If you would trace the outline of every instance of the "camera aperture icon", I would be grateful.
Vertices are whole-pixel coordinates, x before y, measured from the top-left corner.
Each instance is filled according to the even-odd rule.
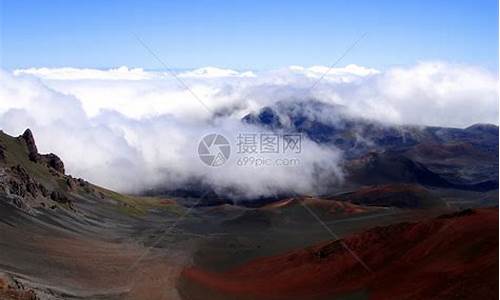
[[[207,135],[203,137],[198,146],[198,155],[202,162],[209,166],[214,167],[222,166],[229,158],[231,150],[229,141],[222,135],[214,133]]]

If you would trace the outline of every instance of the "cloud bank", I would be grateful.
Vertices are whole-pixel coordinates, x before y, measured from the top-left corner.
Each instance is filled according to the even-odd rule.
[[[40,151],[57,153],[64,161],[69,173],[110,188],[125,192],[136,192],[146,189],[162,187],[169,188],[181,187],[197,177],[217,189],[237,190],[249,197],[267,196],[284,191],[302,193],[321,192],[322,185],[339,183],[342,179],[341,163],[343,154],[337,149],[325,147],[304,139],[298,167],[237,167],[232,160],[219,168],[206,167],[197,157],[197,144],[206,133],[218,132],[233,140],[240,132],[258,132],[263,130],[241,123],[241,118],[249,113],[279,101],[311,99],[342,105],[353,115],[391,123],[465,127],[477,122],[498,123],[498,77],[477,67],[447,64],[440,62],[427,62],[408,67],[394,68],[384,71],[353,65],[332,69],[322,66],[304,67],[298,66],[262,72],[229,70],[212,67],[178,72],[176,76],[188,86],[188,91],[171,74],[124,67],[107,70],[64,68],[34,68],[0,73],[0,127],[9,134],[18,135],[28,126],[34,131]],[[206,105],[200,104],[193,94]]]

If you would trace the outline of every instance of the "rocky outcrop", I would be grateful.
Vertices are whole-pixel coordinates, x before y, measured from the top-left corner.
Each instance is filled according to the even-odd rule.
[[[2,168],[0,171],[0,192],[4,194],[14,205],[22,209],[28,210],[33,204],[41,201],[48,200],[50,194],[48,188],[29,175],[27,171],[20,165],[16,165],[9,168]]]
[[[24,131],[24,133],[19,137],[23,139],[27,147],[30,160],[37,162],[38,160],[38,156],[39,156],[36,144],[32,133],[30,129],[29,128]]]
[[[1,144],[0,146],[0,162],[6,161],[5,160],[5,149]]]
[[[48,153],[50,154],[40,155],[40,162],[41,162],[49,167],[62,174],[64,174],[65,173],[64,164],[60,158],[56,155],[52,153]]]
[[[81,187],[88,188],[88,184],[83,180],[73,178],[64,174],[64,165],[60,158],[54,154],[39,154],[31,129],[26,129],[23,134],[14,138],[0,131],[0,198],[5,201],[27,212],[32,212],[34,208],[45,207],[57,208],[57,204],[61,204],[73,210],[71,193],[76,191]]]
[[[51,200],[55,201],[56,202],[66,204],[66,203],[70,203],[69,199],[68,199],[64,193],[57,191],[52,191],[52,193],[50,195]]]
[[[28,152],[29,158],[31,161],[43,164],[52,169],[62,174],[65,174],[64,164],[60,158],[56,155],[52,153],[46,154],[39,154],[33,135],[29,127],[19,138],[25,142]]]

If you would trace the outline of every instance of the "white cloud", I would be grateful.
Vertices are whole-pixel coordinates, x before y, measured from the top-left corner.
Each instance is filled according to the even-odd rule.
[[[341,180],[341,172],[337,165],[340,160],[340,153],[334,149],[327,149],[304,139],[303,152],[293,157],[301,160],[300,166],[292,167],[267,168],[241,167],[236,164],[237,156],[233,155],[228,163],[219,168],[212,168],[204,165],[197,156],[198,143],[205,134],[216,132],[223,133],[233,144],[233,153],[238,132],[253,132],[258,130],[240,122],[240,118],[199,119],[180,113],[174,113],[175,107],[163,106],[150,96],[144,101],[150,105],[151,114],[138,117],[130,111],[132,117],[120,112],[122,104],[136,107],[132,98],[116,104],[115,110],[111,106],[93,115],[87,113],[78,97],[61,93],[48,87],[34,77],[16,76],[0,71],[0,128],[11,135],[19,135],[27,126],[33,130],[40,152],[56,152],[63,160],[69,173],[107,187],[126,192],[134,192],[151,188],[170,188],[181,187],[195,178],[202,178],[216,189],[235,190],[249,197],[268,195],[282,191],[293,191],[303,193],[311,193],[316,190],[317,176],[328,173],[332,181]],[[208,113],[190,98],[187,107],[202,115]],[[158,105],[165,113],[156,114],[154,105]],[[180,101],[179,108],[187,110]],[[124,81],[124,89],[128,89]],[[96,92],[102,89],[100,85]]]
[[[498,78],[493,74],[481,69],[469,66],[455,65],[446,64],[441,62],[419,63],[412,68],[393,68],[368,80],[358,87],[351,87],[341,91],[340,96],[355,114],[395,123],[416,124],[458,127],[465,127],[475,123],[481,122],[498,124]]]
[[[15,70],[13,74],[18,75],[27,74],[36,76],[43,79],[62,80],[144,80],[153,78],[159,76],[151,72],[146,72],[141,68],[137,68],[129,69],[126,65],[118,68],[106,70],[92,69],[64,68],[34,68]]]
[[[213,67],[205,67],[189,71],[187,71],[179,74],[178,77],[197,78],[209,78],[232,77],[257,77],[252,71],[240,72],[234,70],[228,69],[224,69]]]
[[[14,75],[33,75],[40,78],[50,80],[143,80],[168,78],[172,75],[168,72],[159,72],[145,71],[141,68],[129,68],[125,66],[120,66],[122,67],[107,70],[84,68],[83,69],[67,67],[61,68],[37,68],[19,69],[14,71]],[[177,72],[176,76],[183,78],[201,78],[203,79],[229,77],[255,77],[256,75],[251,71],[240,72],[235,70],[212,67],[205,67],[197,69],[181,72]]]
[[[311,78],[334,81],[339,82],[350,82],[359,78],[374,75],[381,72],[372,68],[368,68],[360,66],[353,64],[351,64],[344,67],[332,68],[325,66],[313,66],[306,68],[299,66],[290,66],[289,70],[296,73],[299,73]]]
[[[173,187],[182,185],[196,176],[203,177],[216,188],[237,188],[252,196],[267,195],[284,190],[305,193],[315,192],[325,181],[326,169],[333,170],[332,182],[340,180],[342,174],[338,166],[343,154],[334,148],[327,149],[310,141],[304,141],[300,167],[262,168],[237,168],[230,164],[217,169],[205,167],[197,158],[197,144],[203,135],[212,132],[221,132],[233,141],[239,132],[251,132],[257,130],[240,122],[240,118],[250,112],[279,101],[312,99],[342,105],[353,114],[385,122],[464,127],[479,122],[498,123],[498,91],[496,75],[474,67],[430,62],[404,68],[393,68],[386,71],[380,71],[355,65],[331,69],[319,66],[307,67],[294,66],[284,69],[250,73],[210,67],[184,72],[179,75],[192,92],[209,107],[209,112],[174,78],[163,72],[154,72],[124,67],[108,70],[65,68],[51,69],[45,68],[0,72],[0,127],[10,134],[19,135],[27,126],[33,130],[41,151],[56,153],[62,157],[70,173],[108,187],[123,191],[132,191],[159,186]],[[313,88],[309,88],[327,71],[327,75]],[[214,111],[220,116],[213,119]]]

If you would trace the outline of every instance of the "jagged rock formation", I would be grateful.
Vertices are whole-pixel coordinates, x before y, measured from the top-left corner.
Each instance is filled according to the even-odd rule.
[[[25,131],[19,138],[24,140],[27,146],[28,151],[30,160],[35,161],[37,161],[38,157],[38,152],[33,135],[30,129],[29,128],[25,130]]]
[[[32,133],[30,129],[26,129],[23,134],[16,138],[14,138],[0,131],[0,200],[4,200],[28,212],[32,211],[33,208],[42,207],[56,208],[59,205],[64,205],[66,208],[73,209],[72,200],[72,193],[76,193],[80,190],[89,193],[98,193],[84,180],[79,178],[77,179],[65,174],[64,164],[58,156],[52,153],[44,154],[39,153]]]
[[[56,155],[52,153],[46,154],[39,154],[37,148],[33,135],[29,128],[18,138],[25,141],[27,147],[29,159],[34,162],[42,163],[62,174],[65,174],[64,164],[60,158]]]

